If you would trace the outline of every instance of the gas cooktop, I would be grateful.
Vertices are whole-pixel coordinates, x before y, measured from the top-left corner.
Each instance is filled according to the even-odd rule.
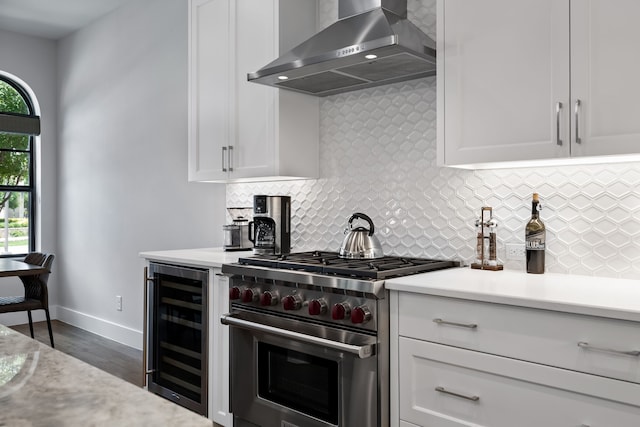
[[[453,261],[393,256],[388,256],[372,259],[350,259],[340,258],[337,252],[311,251],[281,255],[258,255],[250,257],[239,258],[238,263],[242,265],[248,265],[265,267],[282,270],[292,270],[338,276],[380,280],[460,266],[457,261]]]

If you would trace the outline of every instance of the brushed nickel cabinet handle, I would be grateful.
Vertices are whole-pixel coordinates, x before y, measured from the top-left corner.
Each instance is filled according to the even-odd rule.
[[[233,172],[234,168],[233,170],[233,146],[231,145],[229,146],[228,147],[228,166],[229,172]]]
[[[632,356],[636,357],[640,356],[640,351],[636,350],[627,351],[608,348],[599,347],[591,345],[586,342],[578,342],[577,346],[585,350],[589,350],[610,353],[619,355]]]
[[[148,267],[144,267],[144,280],[143,313],[143,361],[142,378],[142,382],[143,386],[147,385],[147,378],[148,372],[147,367],[148,363],[147,358],[147,343],[148,333],[147,326],[148,316],[147,312],[148,308],[148,282],[154,280],[148,277]]]
[[[576,138],[575,140],[577,144],[581,144],[583,142],[582,141],[579,135],[579,118],[580,114],[581,100],[577,99],[575,103],[575,130]]]
[[[457,397],[476,402],[480,400],[480,397],[476,395],[472,395],[472,396],[458,393],[447,390],[444,387],[438,386],[434,388],[436,389],[435,390],[441,393]]]
[[[439,318],[435,318],[434,320],[433,318],[433,322],[439,325],[446,325],[462,327],[472,329],[476,329],[478,325],[473,323],[469,324],[455,322],[447,321],[444,320]]]
[[[227,147],[225,146],[226,147],[222,147],[222,170],[223,172],[227,172],[226,164],[227,158]]]
[[[144,315],[143,328],[143,369],[142,376],[143,380],[142,385],[148,385],[147,380],[147,376],[155,372],[155,369],[149,369],[150,362],[148,359],[148,337],[149,333],[147,323],[149,321],[148,312],[148,305],[149,285],[155,283],[156,279],[153,277],[148,277],[148,267],[144,267],[144,292],[143,311]]]
[[[563,144],[560,134],[560,130],[561,110],[563,106],[562,102],[557,102],[556,107],[556,143],[558,146],[562,146]]]

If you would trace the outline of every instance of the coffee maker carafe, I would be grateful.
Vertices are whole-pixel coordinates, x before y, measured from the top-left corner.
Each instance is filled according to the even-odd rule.
[[[253,221],[249,223],[249,238],[254,243],[253,253],[257,255],[278,255],[290,253],[290,209],[291,201],[289,196],[278,196],[254,195],[253,217]]]

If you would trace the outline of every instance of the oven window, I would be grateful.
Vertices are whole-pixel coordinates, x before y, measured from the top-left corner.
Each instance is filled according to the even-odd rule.
[[[259,342],[258,347],[258,388],[259,396],[263,398],[332,424],[338,424],[339,380],[338,362]]]

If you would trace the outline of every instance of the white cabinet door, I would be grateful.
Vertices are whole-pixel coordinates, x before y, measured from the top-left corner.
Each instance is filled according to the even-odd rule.
[[[317,4],[315,0],[238,0],[234,2],[236,27],[234,31],[236,115],[236,126],[235,145],[232,151],[232,170],[229,176],[230,180],[255,180],[261,177],[285,177],[317,178],[319,173],[319,98],[248,82],[246,73],[256,71],[314,34],[316,27]]]
[[[222,426],[231,427],[233,422],[232,416],[229,410],[229,398],[230,394],[229,385],[229,328],[220,323],[220,316],[229,312],[228,283],[228,277],[221,274],[221,269],[215,268],[210,270],[210,277],[212,281],[209,294],[211,309],[209,315],[209,352],[210,356],[209,377],[209,418]]]
[[[438,135],[440,164],[455,165],[503,161],[541,159],[568,156],[570,144],[568,138],[569,66],[569,0],[487,0],[480,2],[461,0],[438,0]],[[557,104],[562,102],[562,108],[556,113]]]
[[[237,120],[236,127],[236,143],[233,147],[232,156],[232,170],[230,177],[241,178],[277,175],[274,169],[276,152],[274,122],[276,89],[247,81],[247,73],[255,71],[275,59],[278,55],[277,45],[278,41],[277,20],[275,15],[278,9],[278,1],[270,0],[235,0],[233,4],[236,24],[234,34],[235,57],[234,72]]]
[[[226,170],[226,153],[222,150],[231,142],[232,118],[229,105],[233,97],[228,83],[230,78],[228,64],[230,57],[230,41],[229,0],[190,0],[189,5],[189,97],[188,111],[189,123],[188,137],[189,151],[189,181],[225,180],[228,174]]]
[[[640,56],[637,51],[640,38],[640,3],[636,0],[571,0],[571,89],[572,101],[571,108],[572,156],[610,155],[632,153],[640,153],[640,85],[637,80],[640,75]],[[576,117],[575,109],[578,99],[581,103]],[[576,136],[582,140],[576,143]]]

